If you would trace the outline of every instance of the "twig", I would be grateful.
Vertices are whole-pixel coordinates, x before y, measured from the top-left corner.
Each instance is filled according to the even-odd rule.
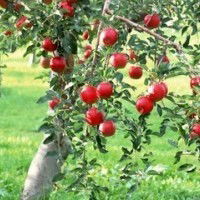
[[[94,66],[96,63],[98,56],[98,51],[97,53],[100,41],[100,35],[103,24],[103,22],[101,21],[98,28],[97,36],[97,40],[96,45],[94,51],[94,55],[92,65]],[[111,2],[111,0],[105,0],[104,6],[102,12],[102,16],[105,16],[108,11],[109,11],[109,7]]]

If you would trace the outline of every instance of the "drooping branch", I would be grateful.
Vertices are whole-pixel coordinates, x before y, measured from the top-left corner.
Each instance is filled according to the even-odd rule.
[[[171,41],[156,33],[141,25],[135,22],[134,22],[127,18],[120,16],[117,15],[113,17],[115,18],[127,24],[128,24],[136,30],[139,31],[137,30],[143,31],[149,34],[150,35],[154,36],[155,38],[162,41],[166,44],[171,46],[176,49],[178,53],[182,52],[182,49],[180,45]],[[105,4],[103,12],[109,15],[113,15],[113,13],[110,9],[109,7],[111,2],[111,0],[109,0],[105,2]]]
[[[130,25],[136,29],[142,30],[143,31],[149,34],[150,35],[154,36],[155,38],[164,42],[164,43],[173,47],[178,51],[176,52],[181,52],[181,48],[180,45],[171,41],[156,33],[152,31],[145,27],[141,26],[141,25],[131,21],[129,19],[119,16],[114,17]]]

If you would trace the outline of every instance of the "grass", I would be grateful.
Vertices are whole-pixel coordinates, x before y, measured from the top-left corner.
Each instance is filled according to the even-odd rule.
[[[42,95],[48,86],[40,80],[33,80],[44,70],[38,67],[31,68],[27,66],[27,60],[22,59],[22,52],[18,51],[17,53],[4,59],[9,68],[4,70],[3,79],[2,97],[0,99],[0,199],[5,200],[14,200],[19,199],[19,195],[31,160],[42,138],[42,134],[36,131],[47,111],[47,104],[37,105],[36,100]],[[145,179],[137,189],[130,197],[126,195],[126,182],[119,183],[116,188],[116,183],[115,176],[117,176],[117,171],[112,170],[116,164],[120,156],[119,149],[122,145],[126,145],[129,142],[123,139],[123,131],[119,130],[116,136],[108,140],[108,144],[109,154],[101,154],[97,151],[92,151],[90,158],[97,156],[100,163],[103,164],[103,169],[99,169],[100,171],[94,173],[95,176],[103,171],[108,175],[112,175],[105,184],[109,185],[110,191],[109,195],[103,196],[99,199],[105,199],[116,200],[120,199],[151,200],[200,200],[200,178],[199,171],[193,173],[177,172],[176,169],[178,167],[173,165],[173,157],[176,149],[169,145],[167,141],[170,138],[176,138],[175,133],[169,132],[162,138],[152,137],[152,144],[145,149],[144,152],[154,152],[152,159],[155,159],[152,165],[163,164],[167,166],[166,172],[160,176],[153,176]],[[68,181],[67,178],[59,183],[59,187],[53,192],[51,200],[74,200],[79,199],[84,200],[88,199],[85,191],[77,195],[66,193],[65,188]],[[168,81],[169,89],[179,93],[189,93],[188,80],[184,77],[180,77],[174,78]],[[126,79],[132,84],[139,88],[136,94],[146,89],[141,80],[137,81]],[[159,119],[158,114],[154,111],[151,117],[153,126],[156,130]],[[192,163],[198,162],[194,159],[186,156],[181,163],[187,162]],[[132,158],[142,166],[138,158],[139,154],[134,154]],[[70,165],[75,164],[70,160]]]

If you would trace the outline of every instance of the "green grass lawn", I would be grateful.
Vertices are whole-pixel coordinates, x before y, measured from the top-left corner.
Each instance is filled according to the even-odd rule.
[[[37,130],[47,112],[47,104],[37,105],[36,100],[42,95],[48,86],[40,80],[33,80],[44,70],[39,67],[28,67],[26,59],[22,58],[22,52],[20,51],[7,58],[3,59],[9,67],[4,70],[3,79],[2,95],[0,99],[0,199],[5,200],[14,200],[18,199],[21,190],[23,186],[23,182],[31,160],[37,148],[43,137],[42,133],[38,133]],[[148,200],[200,200],[200,178],[199,171],[193,173],[177,172],[176,170],[178,165],[173,166],[173,157],[176,149],[166,142],[170,138],[175,138],[179,137],[175,133],[169,132],[162,138],[152,137],[152,145],[146,146],[144,152],[154,152],[153,160],[154,159],[153,165],[160,164],[166,165],[167,169],[163,175],[159,176],[153,176],[143,181],[136,191],[129,197],[125,198],[126,188],[126,183],[119,183],[117,187],[112,186],[112,182],[107,181],[107,186],[109,185],[110,191],[109,195],[102,197],[102,200],[106,199],[113,200],[123,199]],[[99,157],[99,162],[104,165],[104,170],[109,174],[115,166],[120,156],[119,152],[122,145],[129,143],[123,137],[123,131],[119,130],[116,135],[108,140],[108,147],[109,153],[105,154],[101,154],[97,151],[92,151],[91,158],[95,156]],[[56,200],[72,200],[79,199],[84,200],[88,199],[86,193],[79,194],[75,195],[66,193],[65,188],[68,181],[67,178],[57,184],[60,186],[53,192],[51,199]],[[169,90],[181,93],[189,93],[189,87],[188,80],[184,77],[168,80]],[[129,81],[139,89],[136,94],[146,89],[141,80],[135,81],[127,79]],[[159,120],[158,114],[154,112],[151,117],[153,126],[156,130]],[[187,161],[190,163],[198,162],[189,157],[185,157],[181,162],[182,164]],[[143,167],[136,152],[132,157]],[[136,111],[133,106],[133,113]],[[71,162],[70,165],[75,164]]]

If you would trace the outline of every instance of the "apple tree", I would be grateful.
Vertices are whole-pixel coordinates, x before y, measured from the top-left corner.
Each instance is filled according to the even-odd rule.
[[[64,178],[68,180],[66,187],[66,191],[78,192],[83,191],[87,193],[89,199],[105,199],[111,189],[104,185],[105,179],[111,179],[112,174],[105,178],[97,175],[94,171],[100,172],[101,164],[96,156],[91,159],[90,152],[96,150],[109,154],[107,141],[112,139],[112,135],[122,133],[126,141],[126,145],[119,147],[121,157],[116,167],[117,178],[114,184],[117,188],[118,182],[130,183],[126,192],[130,195],[140,180],[137,170],[134,170],[134,153],[140,152],[141,159],[146,165],[145,174],[151,163],[150,159],[151,154],[144,153],[144,147],[151,143],[153,134],[161,138],[170,130],[177,134],[178,141],[168,140],[172,146],[179,147],[179,141],[184,141],[186,149],[177,152],[175,156],[175,163],[179,162],[182,156],[187,155],[195,156],[199,160],[200,142],[200,105],[199,100],[200,70],[199,63],[200,44],[193,42],[198,33],[200,17],[199,8],[199,1],[195,0],[190,1],[182,0],[175,1],[143,0],[136,1],[132,0],[107,0],[103,2],[98,0],[60,0],[14,1],[0,0],[2,30],[0,49],[3,54],[14,52],[18,47],[26,46],[25,56],[34,52],[37,57],[41,57],[40,64],[50,73],[41,75],[40,78],[49,77],[49,89],[44,96],[39,98],[38,103],[49,102],[50,111],[39,130],[44,132],[45,137],[32,162],[25,183],[21,198],[25,200],[48,198],[55,182]],[[181,75],[190,77],[191,94],[183,95],[169,91],[166,80]],[[128,82],[125,73],[132,79],[137,80],[144,76],[144,85],[148,88],[136,97],[137,88]],[[151,122],[153,109],[160,118],[159,125],[156,129],[152,127]],[[193,171],[197,168],[191,163],[186,163],[178,168],[188,171]],[[73,164],[61,169],[67,160]],[[169,54],[173,55],[174,60],[169,59]],[[128,68],[128,63],[132,65]]]

